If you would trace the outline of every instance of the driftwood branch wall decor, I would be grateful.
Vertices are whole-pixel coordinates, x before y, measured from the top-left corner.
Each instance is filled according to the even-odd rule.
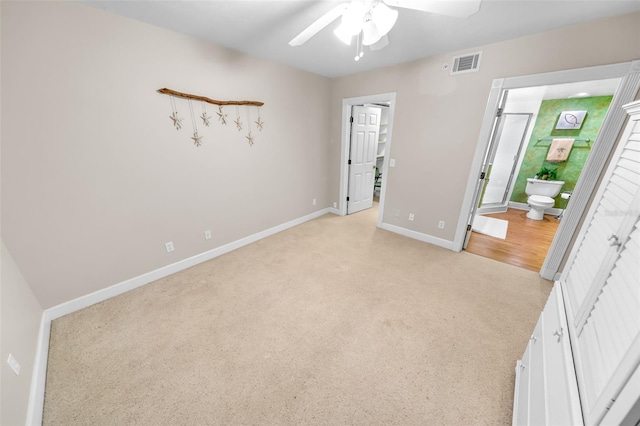
[[[223,125],[228,124],[228,113],[224,110],[224,106],[236,106],[236,119],[234,122],[238,131],[243,131],[243,123],[240,114],[240,106],[244,106],[246,110],[248,123],[248,132],[246,138],[250,146],[254,146],[254,137],[252,133],[252,123],[261,132],[264,125],[260,115],[260,109],[265,103],[257,101],[237,101],[231,100],[227,101],[215,100],[207,97],[180,92],[166,88],[157,89],[158,93],[169,95],[171,105],[172,113],[169,117],[177,131],[182,128],[183,118],[179,116],[175,98],[180,98],[187,99],[188,103],[190,117],[193,129],[193,136],[191,137],[196,147],[201,146],[202,142],[203,136],[198,134],[196,118],[193,108],[193,101],[199,101],[202,105],[202,113],[199,117],[203,122],[203,126],[210,127],[212,117],[207,114],[206,108],[206,104],[218,105],[217,117],[219,122]],[[251,107],[257,108],[257,121],[251,122]]]

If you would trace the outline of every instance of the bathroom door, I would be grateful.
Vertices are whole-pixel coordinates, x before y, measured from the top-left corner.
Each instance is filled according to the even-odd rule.
[[[490,140],[484,155],[483,164],[481,168],[479,177],[475,187],[474,197],[472,203],[472,207],[467,220],[467,227],[462,248],[466,248],[471,236],[473,220],[476,214],[482,194],[487,174],[490,170],[490,161],[495,155],[498,143],[503,115],[503,111],[507,101],[508,94],[508,90],[503,90],[500,95],[500,99],[492,127],[491,131]]]
[[[477,214],[489,213],[506,212],[514,178],[531,119],[533,114],[529,113],[504,113],[498,131],[496,146],[489,161],[489,166],[479,208]]]

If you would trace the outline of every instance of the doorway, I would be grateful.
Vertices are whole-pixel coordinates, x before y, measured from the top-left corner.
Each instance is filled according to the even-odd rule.
[[[466,245],[477,210],[488,166],[486,159],[490,158],[488,154],[496,147],[491,145],[497,141],[497,131],[500,127],[500,119],[510,93],[517,89],[573,83],[581,83],[599,80],[618,79],[619,83],[601,129],[591,147],[589,157],[576,184],[540,271],[541,277],[552,280],[556,278],[565,255],[570,247],[571,241],[589,201],[591,194],[606,163],[624,119],[621,106],[633,100],[640,86],[640,62],[619,64],[497,80],[493,82],[468,183],[458,228],[454,240],[454,249],[463,249]]]
[[[489,152],[487,175],[477,211],[473,220],[472,231],[466,250],[472,253],[536,271],[541,269],[560,222],[561,215],[577,182],[590,153],[591,143],[597,137],[620,79],[603,80],[515,89],[509,91],[496,133],[497,137]],[[539,175],[541,167],[549,167],[558,176],[552,180],[563,181],[561,191],[555,198],[554,207],[546,209],[542,220],[532,220],[525,215],[528,211],[526,188],[527,179]],[[545,158],[554,137],[569,137],[574,141],[564,162],[548,163]],[[556,124],[563,111],[573,111],[586,110],[586,117],[579,129],[556,129]],[[508,232],[496,236],[493,230],[498,223],[508,228]]]
[[[341,156],[340,165],[340,194],[339,203],[337,207],[340,215],[347,215],[348,211],[347,201],[347,197],[350,197],[349,178],[349,167],[351,132],[351,125],[350,120],[353,106],[374,104],[388,106],[386,113],[386,121],[384,124],[384,144],[378,144],[378,151],[375,152],[376,158],[376,165],[381,175],[379,187],[379,197],[377,226],[381,227],[384,210],[384,202],[386,194],[389,163],[389,155],[391,151],[391,147],[396,96],[396,93],[385,93],[381,94],[342,99],[342,105]]]

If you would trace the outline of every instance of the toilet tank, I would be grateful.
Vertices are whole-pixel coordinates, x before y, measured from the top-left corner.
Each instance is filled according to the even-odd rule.
[[[525,190],[525,193],[530,196],[531,195],[536,195],[547,196],[553,198],[559,194],[565,182],[563,181],[558,181],[542,180],[538,179],[528,178]]]

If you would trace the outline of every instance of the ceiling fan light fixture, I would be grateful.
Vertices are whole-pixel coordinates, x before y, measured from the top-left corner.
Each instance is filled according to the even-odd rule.
[[[369,46],[370,50],[373,51],[381,50],[389,44],[389,39],[387,35],[385,35],[381,37],[379,41]]]
[[[353,36],[349,30],[347,29],[341,24],[333,31],[334,35],[341,41],[347,45],[351,45],[352,40]]]
[[[363,18],[366,12],[364,3],[357,1],[352,1],[344,12],[341,19],[341,27],[343,27],[342,31],[350,33],[351,36],[356,35],[362,31],[363,25]]]
[[[363,32],[362,45],[369,46],[377,42],[381,39],[382,35],[379,31],[377,27],[373,22],[374,21],[369,20],[364,23],[363,28]]]
[[[379,2],[373,9],[371,13],[371,19],[376,26],[380,36],[384,36],[392,29],[395,24],[397,20],[398,15],[398,11],[390,8],[383,3]]]

